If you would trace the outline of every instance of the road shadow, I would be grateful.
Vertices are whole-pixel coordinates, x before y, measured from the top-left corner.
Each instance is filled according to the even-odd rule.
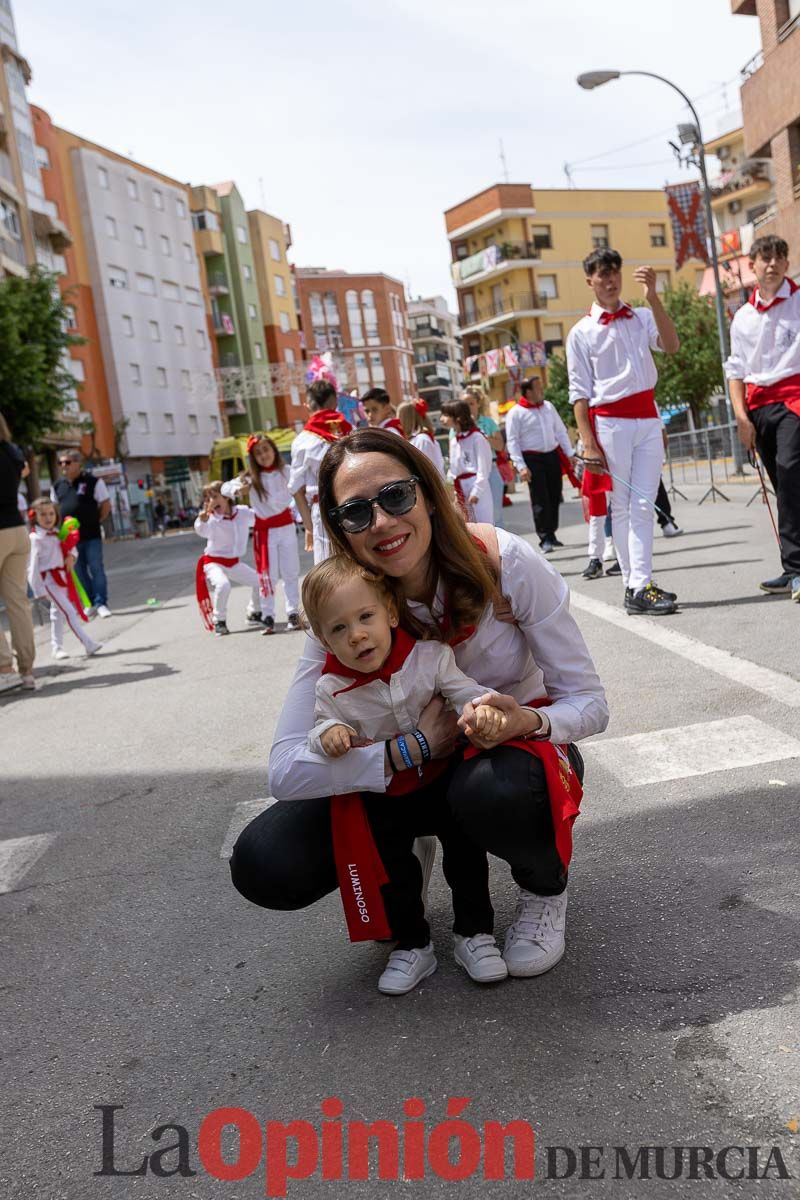
[[[179,670],[165,663],[142,664],[149,669],[122,673],[98,674],[84,672],[77,668],[72,669],[73,679],[55,681],[56,676],[48,675],[44,686],[29,692],[20,692],[18,688],[13,694],[23,696],[30,699],[51,697],[55,695],[71,693],[75,688],[95,690],[102,690],[116,686],[148,681],[171,675],[180,674]],[[0,702],[6,697],[0,695]]]

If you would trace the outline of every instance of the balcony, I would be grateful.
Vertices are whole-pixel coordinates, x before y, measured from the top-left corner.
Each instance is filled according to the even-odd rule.
[[[235,327],[232,318],[227,313],[220,314],[215,312],[212,316],[212,323],[215,336],[222,338],[223,337],[233,336],[235,333]]]
[[[223,254],[224,250],[223,237],[221,230],[217,229],[202,228],[195,230],[195,237],[198,248],[202,256],[207,257],[211,257]]]
[[[433,338],[440,339],[446,337],[446,332],[441,329],[433,327],[429,325],[417,324],[416,327],[412,327],[410,331],[412,340],[421,340],[429,338]]]
[[[723,172],[709,187],[712,206],[718,206],[733,197],[742,199],[771,189],[772,184],[765,165],[757,161],[750,161],[733,171]]]
[[[473,284],[478,276],[482,278],[514,261],[527,262],[538,261],[541,256],[541,251],[534,242],[522,241],[506,241],[500,244],[493,244],[466,258],[455,261],[451,265],[453,281],[456,286],[464,285],[467,281]]]
[[[545,295],[529,292],[513,294],[489,305],[476,308],[473,313],[465,315],[461,331],[462,336],[472,332],[477,332],[484,328],[488,328],[504,319],[508,320],[523,316],[537,315],[547,309],[549,297]]]
[[[24,247],[22,242],[8,236],[0,229],[0,255],[15,264],[18,269],[11,273],[24,274],[26,267],[26,259]]]
[[[759,50],[748,61],[743,67],[740,72],[740,77],[742,84],[748,79],[758,70],[763,66],[764,59],[763,54],[763,50]]]
[[[227,277],[223,271],[214,271],[208,273],[208,288],[209,292],[212,296],[229,295],[229,289]]]

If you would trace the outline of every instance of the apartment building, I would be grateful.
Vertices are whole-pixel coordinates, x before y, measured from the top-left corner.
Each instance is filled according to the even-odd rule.
[[[463,383],[462,355],[457,316],[450,311],[445,297],[435,296],[428,298],[418,298],[408,303],[408,318],[413,352],[417,391],[420,397],[425,400],[431,412],[438,412],[443,404],[457,397]]]
[[[305,404],[304,371],[302,341],[298,322],[294,275],[289,260],[289,251],[292,243],[290,226],[277,217],[260,210],[252,210],[247,213],[270,378],[278,425],[288,427],[306,420],[309,413]]]
[[[631,281],[632,270],[641,265],[653,265],[661,291],[684,277],[698,286],[703,276],[700,262],[689,262],[677,273],[674,266],[675,254],[665,194],[659,190],[535,189],[529,184],[497,184],[447,210],[444,215],[451,251],[453,280],[457,291],[464,358],[476,375],[482,368],[492,401],[500,403],[515,391],[520,372],[506,357],[505,347],[524,346],[522,374],[544,374],[544,357],[563,346],[569,329],[587,312],[591,299],[581,262],[593,247],[613,247],[623,255],[626,289],[633,298],[640,292]]]
[[[395,403],[416,397],[411,342],[404,289],[401,282],[383,274],[360,275],[322,268],[298,268],[296,272],[297,292],[306,352],[309,357],[330,350],[336,366],[340,387],[362,393],[374,385],[386,388]]]
[[[759,223],[758,234],[777,233],[789,242],[795,265],[800,251],[800,0],[731,0],[731,8],[734,15],[758,16],[762,48],[741,70],[741,99],[743,119],[745,153],[751,161],[769,160],[774,184],[774,198]]]

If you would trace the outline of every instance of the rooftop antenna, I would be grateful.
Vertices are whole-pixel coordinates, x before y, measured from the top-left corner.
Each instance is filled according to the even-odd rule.
[[[573,189],[575,185],[573,178],[571,164],[566,161],[563,165],[563,170],[567,180],[569,189]]]
[[[506,157],[502,138],[499,138],[499,154],[504,180],[507,184],[509,181],[509,176]]]

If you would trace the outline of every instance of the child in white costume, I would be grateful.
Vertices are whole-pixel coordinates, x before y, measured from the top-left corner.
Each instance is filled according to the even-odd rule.
[[[429,459],[443,478],[446,474],[442,452],[434,433],[432,424],[427,415],[427,409],[423,410],[424,401],[406,401],[401,404],[396,412],[406,439]]]
[[[56,503],[48,499],[41,498],[33,502],[29,512],[34,526],[30,533],[31,551],[28,567],[28,582],[34,597],[50,599],[51,639],[52,656],[57,659],[69,657],[63,648],[64,628],[66,623],[83,645],[87,658],[102,649],[102,644],[95,641],[84,627],[86,620],[70,577],[75,561],[75,554],[64,555],[57,530],[60,516]]]
[[[247,552],[249,532],[255,523],[256,515],[251,508],[234,504],[230,498],[222,493],[222,484],[216,480],[205,487],[203,493],[204,507],[194,523],[195,532],[207,541],[207,549],[198,561],[196,576],[196,595],[206,629],[220,637],[229,633],[226,621],[228,601],[232,582],[244,584],[251,587],[251,597],[247,612],[248,623],[259,625],[266,614],[264,597],[260,595],[258,576],[253,568],[242,561]]]
[[[450,453],[449,474],[454,483],[457,497],[468,522],[494,524],[494,505],[489,480],[492,469],[492,452],[489,442],[472,418],[468,403],[460,400],[446,403],[442,406],[442,413],[455,431],[455,437],[450,440]]]

